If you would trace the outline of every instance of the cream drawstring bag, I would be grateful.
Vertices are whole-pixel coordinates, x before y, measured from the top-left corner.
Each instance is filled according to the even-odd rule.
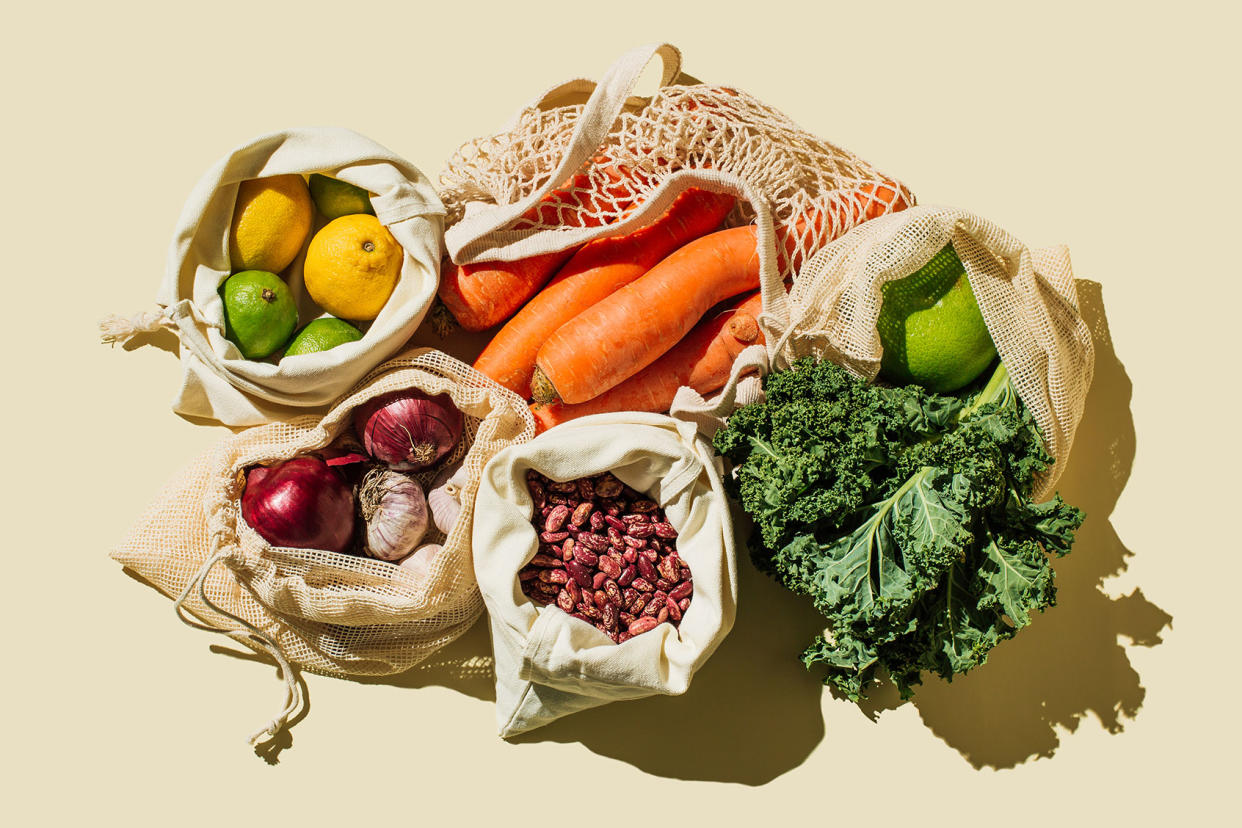
[[[123,343],[139,333],[169,328],[179,336],[184,379],[172,408],[180,414],[214,420],[233,426],[253,425],[288,418],[326,407],[407,342],[428,310],[438,285],[444,209],[430,182],[419,170],[372,140],[342,128],[302,128],[267,134],[234,149],[202,176],[184,206],[169,253],[164,280],[156,297],[159,311],[106,319],[100,324],[104,342]],[[238,186],[244,180],[291,173],[306,174],[317,171],[371,191],[373,211],[405,251],[397,286],[378,317],[365,327],[363,338],[322,352],[286,358],[277,363],[244,359],[235,345],[224,337],[223,305],[217,290],[230,273],[228,238]],[[282,275],[298,301],[301,325],[322,314],[305,293],[301,279],[304,250]],[[310,236],[323,225],[319,217]]]
[[[959,209],[921,206],[869,220],[814,254],[797,275],[787,297],[779,280],[765,277],[763,284],[765,344],[746,348],[734,363],[730,384],[710,402],[688,388],[680,388],[671,413],[696,422],[708,434],[737,406],[759,397],[759,374],[787,369],[794,360],[807,355],[833,360],[868,380],[877,377],[882,353],[876,323],[882,302],[882,284],[912,274],[949,243],[961,260],[989,331],[1018,395],[1033,414],[1050,454],[1058,461],[1038,481],[1036,497],[1050,496],[1065,465],[1093,376],[1094,354],[1090,331],[1081,315],[1067,248],[1055,247],[1034,251],[993,223]]]
[[[484,465],[503,449],[532,438],[535,424],[522,399],[438,350],[418,349],[380,366],[333,406],[325,417],[307,416],[250,429],[228,437],[171,482],[111,556],[175,601],[179,615],[183,609],[199,621],[183,619],[195,626],[221,632],[277,661],[287,688],[280,714],[253,738],[257,743],[272,738],[301,705],[294,666],[331,676],[373,676],[405,671],[468,630],[484,609],[474,577],[471,550],[475,495]],[[426,491],[438,470],[464,459],[466,482],[460,493],[461,510],[447,537],[432,526],[422,542],[442,545],[423,576],[384,561],[326,551],[272,547],[241,519],[239,502],[244,486],[244,469],[322,450],[352,428],[352,411],[375,396],[414,387],[431,394],[447,393],[466,418],[458,448],[430,470],[414,474]]]
[[[630,412],[586,417],[560,425],[530,442],[509,447],[496,455],[484,470],[475,507],[473,535],[476,575],[489,615],[495,661],[497,718],[500,736],[507,737],[531,730],[568,714],[618,700],[685,692],[695,672],[717,648],[734,623],[737,595],[734,530],[722,485],[720,460],[690,424],[661,415]],[[617,645],[597,628],[550,605],[541,607],[526,598],[519,585],[518,572],[538,551],[538,539],[531,521],[534,507],[525,478],[529,468],[560,482],[611,471],[619,480],[658,502],[679,534],[676,549],[691,569],[694,595],[678,629],[666,623]]]
[[[738,89],[701,83],[681,73],[681,53],[670,44],[640,46],[621,56],[598,84],[578,79],[557,86],[521,110],[499,133],[470,141],[454,152],[441,175],[441,193],[449,213],[444,245],[455,263],[511,261],[561,250],[601,237],[623,235],[652,222],[689,186],[731,194],[742,200],[725,224],[756,224],[761,267],[770,280],[784,279],[814,250],[866,219],[914,203],[910,191],[856,155],[808,133],[778,111]],[[631,95],[646,66],[658,57],[663,67],[659,89],[650,100]]]

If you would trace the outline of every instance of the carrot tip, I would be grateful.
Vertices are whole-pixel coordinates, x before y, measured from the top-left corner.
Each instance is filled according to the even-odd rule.
[[[531,381],[531,390],[533,398],[536,402],[545,404],[554,402],[558,400],[559,396],[555,388],[541,368],[535,367]]]

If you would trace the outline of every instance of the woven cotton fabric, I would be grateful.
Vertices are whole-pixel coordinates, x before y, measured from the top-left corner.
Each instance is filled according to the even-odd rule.
[[[172,480],[112,556],[171,598],[183,594],[207,559],[223,552],[222,565],[211,568],[203,587],[211,603],[245,620],[274,641],[290,662],[313,672],[337,676],[390,674],[405,671],[466,631],[484,609],[473,572],[471,535],[475,497],[484,465],[503,448],[532,439],[535,425],[522,400],[446,354],[425,348],[401,356],[372,371],[321,418],[308,416],[249,429],[225,439]],[[388,562],[330,552],[272,547],[239,518],[245,468],[258,464],[269,464],[323,448],[351,427],[353,410],[371,398],[392,391],[412,388],[447,394],[466,417],[462,440],[445,464],[463,456],[467,475],[459,517],[447,537],[432,527],[423,543],[443,543],[427,576],[420,578]],[[192,590],[185,607],[206,625],[222,631],[236,630],[237,625],[211,611]],[[427,488],[435,470],[414,475]]]

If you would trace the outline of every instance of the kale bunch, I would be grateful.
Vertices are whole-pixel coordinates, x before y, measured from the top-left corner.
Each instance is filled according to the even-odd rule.
[[[807,358],[765,380],[765,401],[738,409],[715,437],[715,448],[736,465],[729,491],[756,522],[750,551],[757,565],[795,592],[809,597],[828,620],[828,631],[802,653],[806,666],[825,665],[828,682],[852,699],[861,699],[878,665],[886,668],[905,698],[926,669],[948,679],[986,661],[989,650],[1030,622],[1032,612],[1054,604],[1055,590],[1048,553],[1066,555],[1084,515],[1057,496],[1044,503],[1031,502],[1035,478],[1053,462],[1001,364],[984,386],[958,395],[935,395],[915,386],[887,388],[867,384],[833,363]]]

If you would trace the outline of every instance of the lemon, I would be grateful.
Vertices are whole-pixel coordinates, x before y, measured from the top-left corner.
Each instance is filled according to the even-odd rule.
[[[296,326],[298,314],[295,302],[287,285],[274,273],[257,270],[246,270],[230,276],[220,288],[225,313],[226,337],[237,345],[243,356],[249,359],[262,359],[277,351],[288,341]]]
[[[959,389],[976,379],[998,356],[960,259],[949,245],[936,254],[928,263],[910,276],[882,285],[883,302],[877,323],[882,346],[881,377],[896,384],[916,383],[932,391],[944,393]]]
[[[288,174],[244,181],[240,184],[230,229],[229,246],[231,265],[234,270],[259,270],[278,273],[286,268],[296,257],[309,233],[313,217],[313,207],[307,185],[300,175]]]
[[[325,351],[345,343],[361,340],[363,333],[346,321],[330,317],[323,317],[310,322],[296,335],[284,353],[285,357]]]
[[[370,193],[366,190],[344,181],[316,173],[309,176],[309,191],[316,207],[323,216],[329,220],[352,214],[375,214],[370,201]]]
[[[304,265],[304,283],[311,298],[330,314],[344,319],[357,320],[371,320],[376,318],[395,288],[403,260],[403,251],[391,234],[373,215],[349,215],[331,221],[311,239]]]

